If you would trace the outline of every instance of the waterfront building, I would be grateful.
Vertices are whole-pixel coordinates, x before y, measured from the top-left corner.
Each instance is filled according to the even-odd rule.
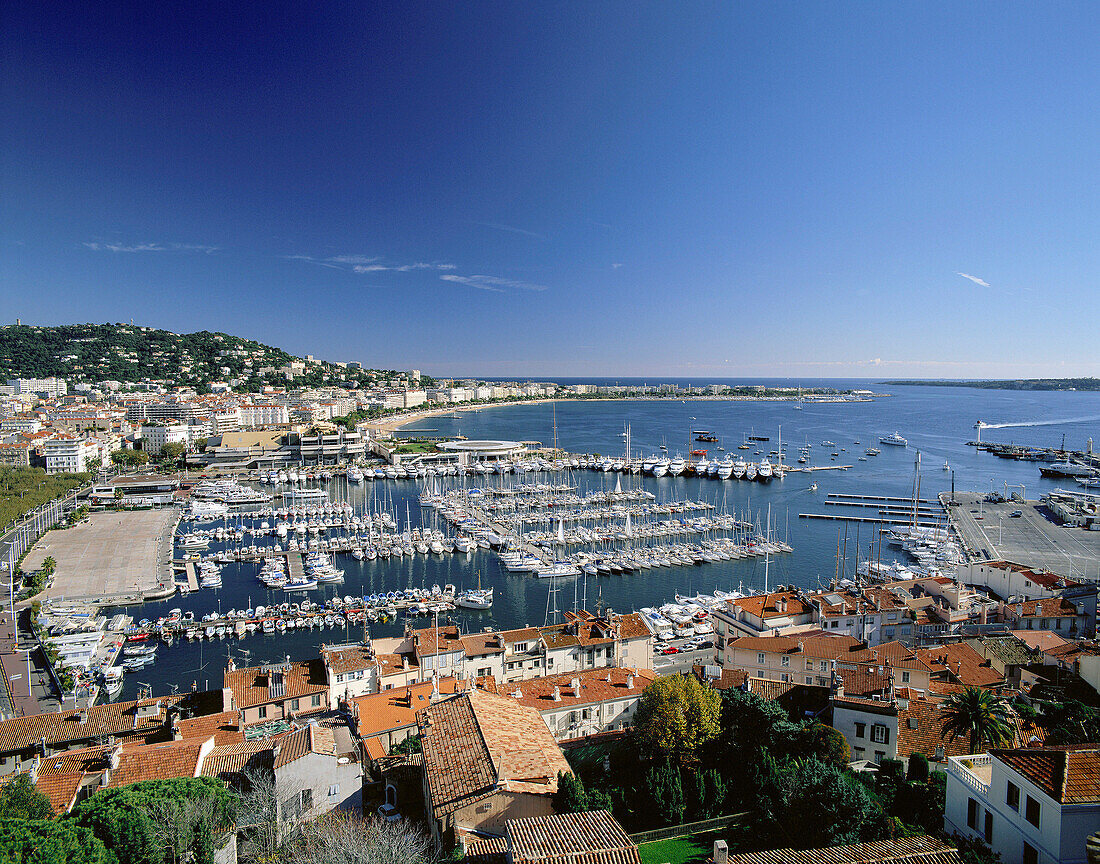
[[[417,714],[434,700],[460,692],[469,686],[469,680],[446,676],[430,681],[420,682],[352,698],[349,705],[349,714],[356,733],[368,749],[377,748],[379,753],[388,754],[399,744],[411,735],[417,734]]]
[[[322,713],[328,709],[327,699],[329,688],[325,675],[324,663],[321,657],[305,661],[292,661],[249,668],[237,668],[231,659],[224,674],[224,686],[232,695],[232,707],[241,712],[242,722],[246,725]]]
[[[948,763],[944,825],[947,832],[982,840],[1007,864],[1085,864],[1085,838],[1100,825],[1100,749],[1094,744],[1054,748],[1022,749],[996,749],[991,752],[952,757]]]
[[[57,435],[45,440],[42,444],[46,473],[78,473],[86,471],[88,463],[100,455],[100,448],[94,440],[74,435]]]
[[[520,704],[536,710],[556,740],[575,739],[631,727],[643,690],[658,677],[652,670],[617,669],[592,669],[571,674],[546,676],[519,682],[507,694]]]

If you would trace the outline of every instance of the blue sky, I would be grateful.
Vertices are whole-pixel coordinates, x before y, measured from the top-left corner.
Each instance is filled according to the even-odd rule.
[[[18,3],[6,8],[0,34],[0,289],[5,321],[52,323],[129,320],[174,330],[219,329],[321,357],[449,375],[530,376],[541,375],[975,377],[1100,374],[1095,295],[1100,263],[1099,17],[1094,4],[649,3],[123,4]]]

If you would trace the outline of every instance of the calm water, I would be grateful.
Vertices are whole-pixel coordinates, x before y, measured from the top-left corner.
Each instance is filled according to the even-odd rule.
[[[929,387],[869,388],[896,394],[870,403],[810,404],[796,411],[791,403],[670,400],[556,403],[559,446],[575,452],[622,454],[624,425],[630,423],[634,453],[648,455],[667,445],[669,454],[688,454],[690,429],[706,429],[719,436],[729,453],[759,460],[754,449],[776,450],[780,427],[790,463],[803,443],[812,443],[812,465],[848,464],[851,470],[793,474],[769,484],[684,478],[621,478],[624,485],[640,483],[662,499],[702,499],[764,525],[770,504],[773,529],[796,550],[771,560],[768,583],[814,587],[834,577],[839,523],[798,518],[799,513],[845,512],[822,503],[829,492],[911,497],[916,450],[922,454],[921,497],[930,498],[950,487],[952,474],[942,468],[949,461],[957,490],[1003,489],[1003,484],[1024,484],[1031,499],[1064,484],[1041,479],[1036,465],[999,459],[964,445],[975,437],[974,422],[1026,424],[983,430],[982,439],[1059,447],[1083,448],[1089,436],[1100,439],[1100,393],[1029,393]],[[468,562],[465,556],[418,556],[359,562],[349,555],[338,555],[337,565],[345,571],[345,583],[310,592],[310,600],[452,583],[461,588],[481,584],[496,587],[494,609],[484,612],[456,612],[455,619],[467,630],[542,624],[547,606],[547,581],[502,571],[495,555],[479,550]],[[162,647],[157,663],[141,672],[129,674],[120,698],[134,698],[139,681],[152,685],[154,693],[220,685],[228,653],[251,665],[283,658],[315,656],[318,644],[360,637],[362,629],[353,632],[315,631]],[[671,600],[674,594],[765,585],[763,560],[744,559],[694,567],[657,568],[627,575],[560,581],[559,607],[569,608],[586,589],[590,608],[599,596],[605,607],[626,611]],[[407,427],[407,431],[434,430],[429,434],[551,442],[555,411],[546,404],[490,408],[456,417],[432,417]],[[223,588],[125,610],[136,617],[155,619],[174,607],[193,610],[197,619],[210,611],[246,608],[289,600],[282,591],[268,592],[255,579],[259,564],[229,564],[223,568]],[[332,497],[360,507],[386,505],[404,523],[406,508],[413,524],[419,524],[418,485],[415,481],[382,481],[355,487],[337,479],[330,485]],[[615,485],[615,476],[580,470],[572,476],[582,492]],[[372,636],[398,635],[405,622],[370,624]],[[898,431],[910,441],[907,449],[880,445],[877,438]],[[853,523],[847,534],[848,573],[854,568],[858,533]],[[770,435],[771,440],[748,451],[737,450],[745,434]],[[859,527],[858,548],[866,556],[873,526]],[[857,462],[868,446],[879,446],[882,455]],[[531,482],[531,475],[509,476],[504,482]],[[840,386],[869,386],[860,382],[830,382]],[[846,447],[834,464],[828,453]],[[718,445],[691,442],[691,449]],[[825,439],[836,443],[837,448],[821,446]]]

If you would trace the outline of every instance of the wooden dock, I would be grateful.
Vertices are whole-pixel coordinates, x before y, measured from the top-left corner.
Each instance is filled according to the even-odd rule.
[[[903,518],[850,516],[835,514],[824,514],[800,513],[799,518],[815,519],[877,524],[884,527],[913,524],[910,511],[909,517]],[[916,523],[917,527],[942,528],[944,523],[940,520],[933,522],[919,519]]]
[[[188,561],[184,563],[184,569],[186,576],[188,587],[190,591],[199,591],[199,586],[196,573],[196,568],[194,562]]]

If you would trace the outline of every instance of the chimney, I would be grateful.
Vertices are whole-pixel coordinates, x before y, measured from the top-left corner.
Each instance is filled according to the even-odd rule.
[[[1024,613],[1024,605],[1021,601],[1021,603],[1017,604],[1017,617],[1022,617]]]
[[[635,680],[633,675],[628,675],[626,681],[627,689],[631,691],[634,687],[634,680]]]
[[[573,677],[570,682],[570,686],[575,696],[580,696],[580,679],[577,677]]]
[[[777,598],[775,605],[776,610],[781,613],[785,613],[787,608],[787,602],[785,598],[779,597],[781,598]]]
[[[111,770],[116,770],[119,766],[120,763],[121,745],[116,745],[108,751],[107,758],[108,768]]]
[[[553,689],[553,694],[552,699],[556,702],[561,702],[561,697],[560,690],[559,686],[555,685]]]
[[[402,665],[403,671],[407,671],[409,667],[409,663],[407,655],[402,655]]]
[[[713,864],[728,864],[729,859],[728,846],[727,841],[723,840],[718,840],[713,842],[713,851],[712,858]]]
[[[227,662],[226,671],[231,673],[236,670],[234,658],[230,657]]]
[[[178,723],[174,718],[171,724],[171,736],[173,741],[177,741],[182,740],[183,736]]]

